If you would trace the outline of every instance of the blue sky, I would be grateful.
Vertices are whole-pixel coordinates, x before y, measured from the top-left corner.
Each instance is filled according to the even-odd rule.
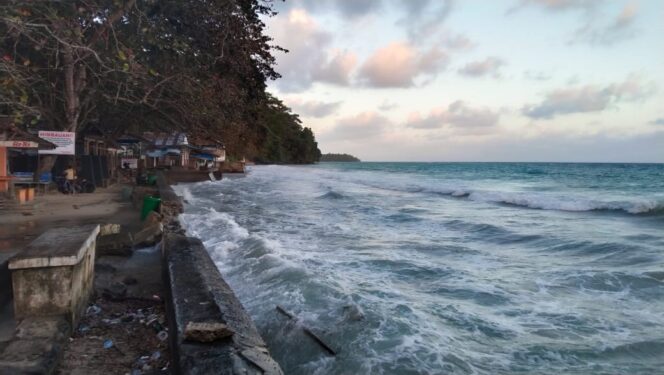
[[[357,0],[295,0],[275,3],[279,14],[267,21],[268,31],[277,44],[291,51],[277,56],[277,69],[284,77],[270,84],[270,90],[284,100],[315,132],[322,152],[347,152],[366,160],[441,161],[533,161],[664,162],[664,2],[657,0]]]

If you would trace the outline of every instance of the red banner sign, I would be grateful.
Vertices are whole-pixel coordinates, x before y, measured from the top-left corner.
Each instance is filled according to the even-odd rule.
[[[38,143],[30,141],[22,141],[16,140],[14,141],[0,141],[0,147],[21,148],[36,148],[38,147]]]

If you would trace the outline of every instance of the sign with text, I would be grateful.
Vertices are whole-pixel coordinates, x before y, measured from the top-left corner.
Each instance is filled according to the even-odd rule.
[[[0,147],[19,148],[36,148],[38,147],[38,143],[30,141],[21,141],[15,140],[17,141],[0,141]]]
[[[137,169],[138,167],[138,159],[134,158],[122,158],[121,161],[121,167],[124,169],[128,168],[131,169]]]
[[[38,136],[43,139],[48,141],[56,145],[56,148],[51,150],[38,150],[39,154],[73,155],[75,155],[75,132],[47,131],[39,131]]]

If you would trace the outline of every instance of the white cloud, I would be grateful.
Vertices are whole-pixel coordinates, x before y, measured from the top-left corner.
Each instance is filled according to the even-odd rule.
[[[638,14],[638,7],[636,3],[632,2],[627,4],[613,20],[610,24],[598,25],[594,17],[585,25],[576,32],[572,40],[573,43],[579,42],[583,42],[595,45],[611,45],[624,40],[630,39],[636,35],[635,24],[636,18]]]
[[[367,111],[353,116],[340,119],[333,128],[323,133],[321,139],[328,141],[339,141],[343,140],[354,141],[380,137],[391,125],[390,120],[373,111]]]
[[[549,119],[559,115],[578,113],[598,112],[623,102],[633,102],[643,100],[654,93],[655,87],[653,83],[646,83],[636,76],[630,76],[624,82],[603,86],[591,85],[554,90],[546,94],[544,100],[538,104],[525,106],[522,111],[524,115],[536,119]]]
[[[356,56],[349,52],[331,49],[332,35],[322,29],[310,14],[305,9],[291,9],[286,16],[276,17],[269,25],[270,33],[274,38],[277,44],[287,49],[289,53],[277,53],[277,64],[276,68],[283,78],[276,83],[282,91],[291,92],[299,92],[307,89],[316,81],[345,85],[349,83],[351,74],[357,62]]]
[[[499,69],[506,64],[503,60],[495,57],[488,57],[484,60],[480,61],[471,62],[467,64],[459,70],[460,74],[470,77],[482,77],[490,75],[496,78],[500,77]]]
[[[445,126],[451,126],[463,128],[478,127],[489,127],[497,124],[500,117],[499,113],[490,110],[486,108],[472,108],[462,101],[455,101],[446,108],[435,108],[426,116],[422,116],[416,112],[409,115],[406,125],[408,127],[419,129],[434,129],[441,128]]]
[[[377,87],[410,87],[414,85],[416,78],[424,76],[434,76],[436,73],[444,68],[448,60],[448,56],[445,52],[434,46],[428,50],[420,51],[408,43],[404,42],[393,42],[386,46],[377,50],[364,63],[360,69],[360,80],[368,86]]]
[[[320,118],[328,116],[334,113],[339,109],[341,102],[305,101],[299,98],[290,98],[286,100],[287,105],[292,108],[294,112],[306,116]]]
[[[312,75],[313,80],[342,85],[349,85],[351,75],[357,63],[357,58],[355,54],[349,52],[334,50],[331,54],[329,60],[313,70]]]

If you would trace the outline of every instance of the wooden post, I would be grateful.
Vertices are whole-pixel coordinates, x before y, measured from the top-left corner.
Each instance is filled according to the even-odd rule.
[[[7,178],[7,147],[2,146],[0,149],[0,192],[7,192],[9,188],[9,182]]]

